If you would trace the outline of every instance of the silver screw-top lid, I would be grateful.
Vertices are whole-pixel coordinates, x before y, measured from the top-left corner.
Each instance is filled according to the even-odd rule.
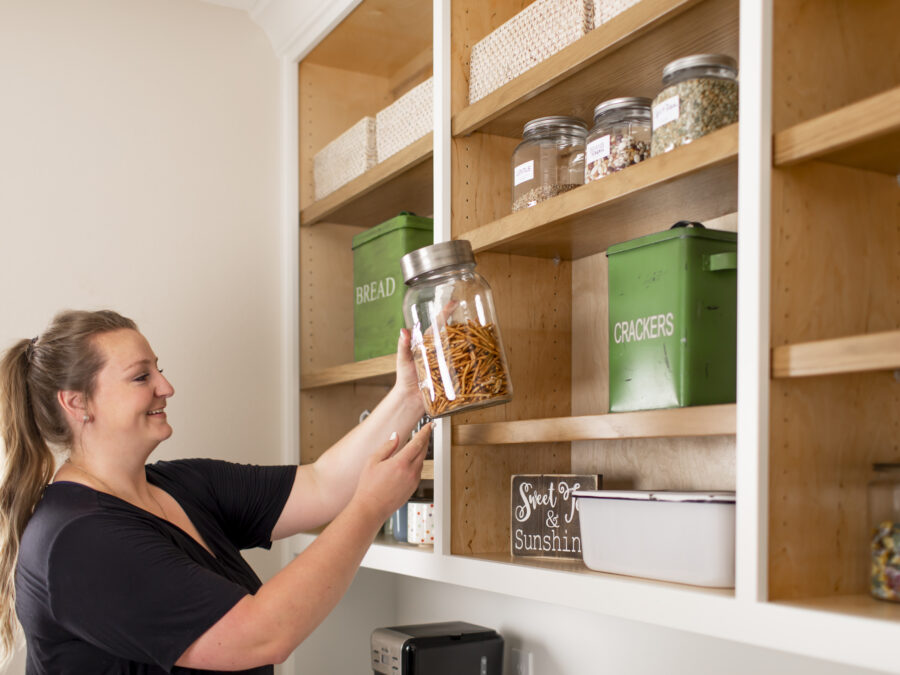
[[[401,259],[400,263],[404,281],[407,284],[418,276],[444,268],[466,264],[474,264],[475,260],[471,245],[468,240],[461,239],[438,243],[418,249],[404,255]]]
[[[696,67],[715,67],[728,70],[735,75],[737,74],[737,63],[735,59],[729,56],[720,54],[699,54],[680,58],[669,63],[663,68],[663,82],[670,78],[679,71]]]
[[[542,129],[555,127],[566,130],[581,135],[587,135],[587,124],[580,119],[569,116],[548,116],[534,119],[526,123],[523,132],[523,136]]]
[[[622,97],[611,99],[603,102],[596,106],[593,113],[595,123],[598,117],[614,111],[626,108],[645,108],[649,114],[652,100],[644,97]]]

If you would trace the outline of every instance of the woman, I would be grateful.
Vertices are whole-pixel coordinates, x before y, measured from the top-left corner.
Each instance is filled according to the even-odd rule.
[[[0,421],[6,453],[0,498],[0,656],[11,656],[17,613],[27,639],[27,673],[191,673],[195,670],[270,673],[326,616],[347,589],[368,546],[384,521],[409,498],[418,483],[431,425],[426,425],[406,446],[397,448],[424,413],[405,330],[399,338],[396,385],[367,419],[311,464],[298,467],[255,467],[210,460],[183,460],[145,465],[154,448],[173,433],[164,409],[174,390],[159,368],[156,356],[134,322],[114,312],[67,312],[58,315],[43,336],[17,342],[0,361]],[[237,552],[331,522],[311,546],[264,585]],[[49,443],[68,450],[68,458],[57,471]]]

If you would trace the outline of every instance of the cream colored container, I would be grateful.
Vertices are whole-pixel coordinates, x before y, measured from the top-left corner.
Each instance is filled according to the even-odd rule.
[[[579,512],[584,562],[591,570],[643,577],[707,587],[730,588],[734,586],[735,492],[708,492],[626,491],[601,490],[597,491],[576,491],[574,495]]]
[[[376,126],[374,117],[365,117],[328,144],[315,155],[313,160],[314,178],[314,193],[316,201],[321,199],[372,168],[376,165]]]
[[[379,163],[421,138],[433,130],[433,78],[430,78],[418,85],[376,114],[376,137],[377,159]]]

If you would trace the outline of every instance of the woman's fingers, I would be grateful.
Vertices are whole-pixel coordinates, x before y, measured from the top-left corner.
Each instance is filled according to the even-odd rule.
[[[390,436],[373,454],[373,458],[377,461],[382,461],[391,457],[395,452],[399,443],[399,440],[397,432],[393,432]]]
[[[424,458],[425,453],[428,445],[429,436],[434,425],[432,421],[422,427],[415,435],[406,446],[397,453],[398,457],[406,460],[411,463]]]

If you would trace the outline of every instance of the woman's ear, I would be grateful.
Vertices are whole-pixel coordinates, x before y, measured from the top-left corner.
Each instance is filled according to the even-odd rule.
[[[59,390],[57,394],[58,401],[67,417],[76,422],[81,422],[86,414],[85,398],[82,392],[67,390]]]

